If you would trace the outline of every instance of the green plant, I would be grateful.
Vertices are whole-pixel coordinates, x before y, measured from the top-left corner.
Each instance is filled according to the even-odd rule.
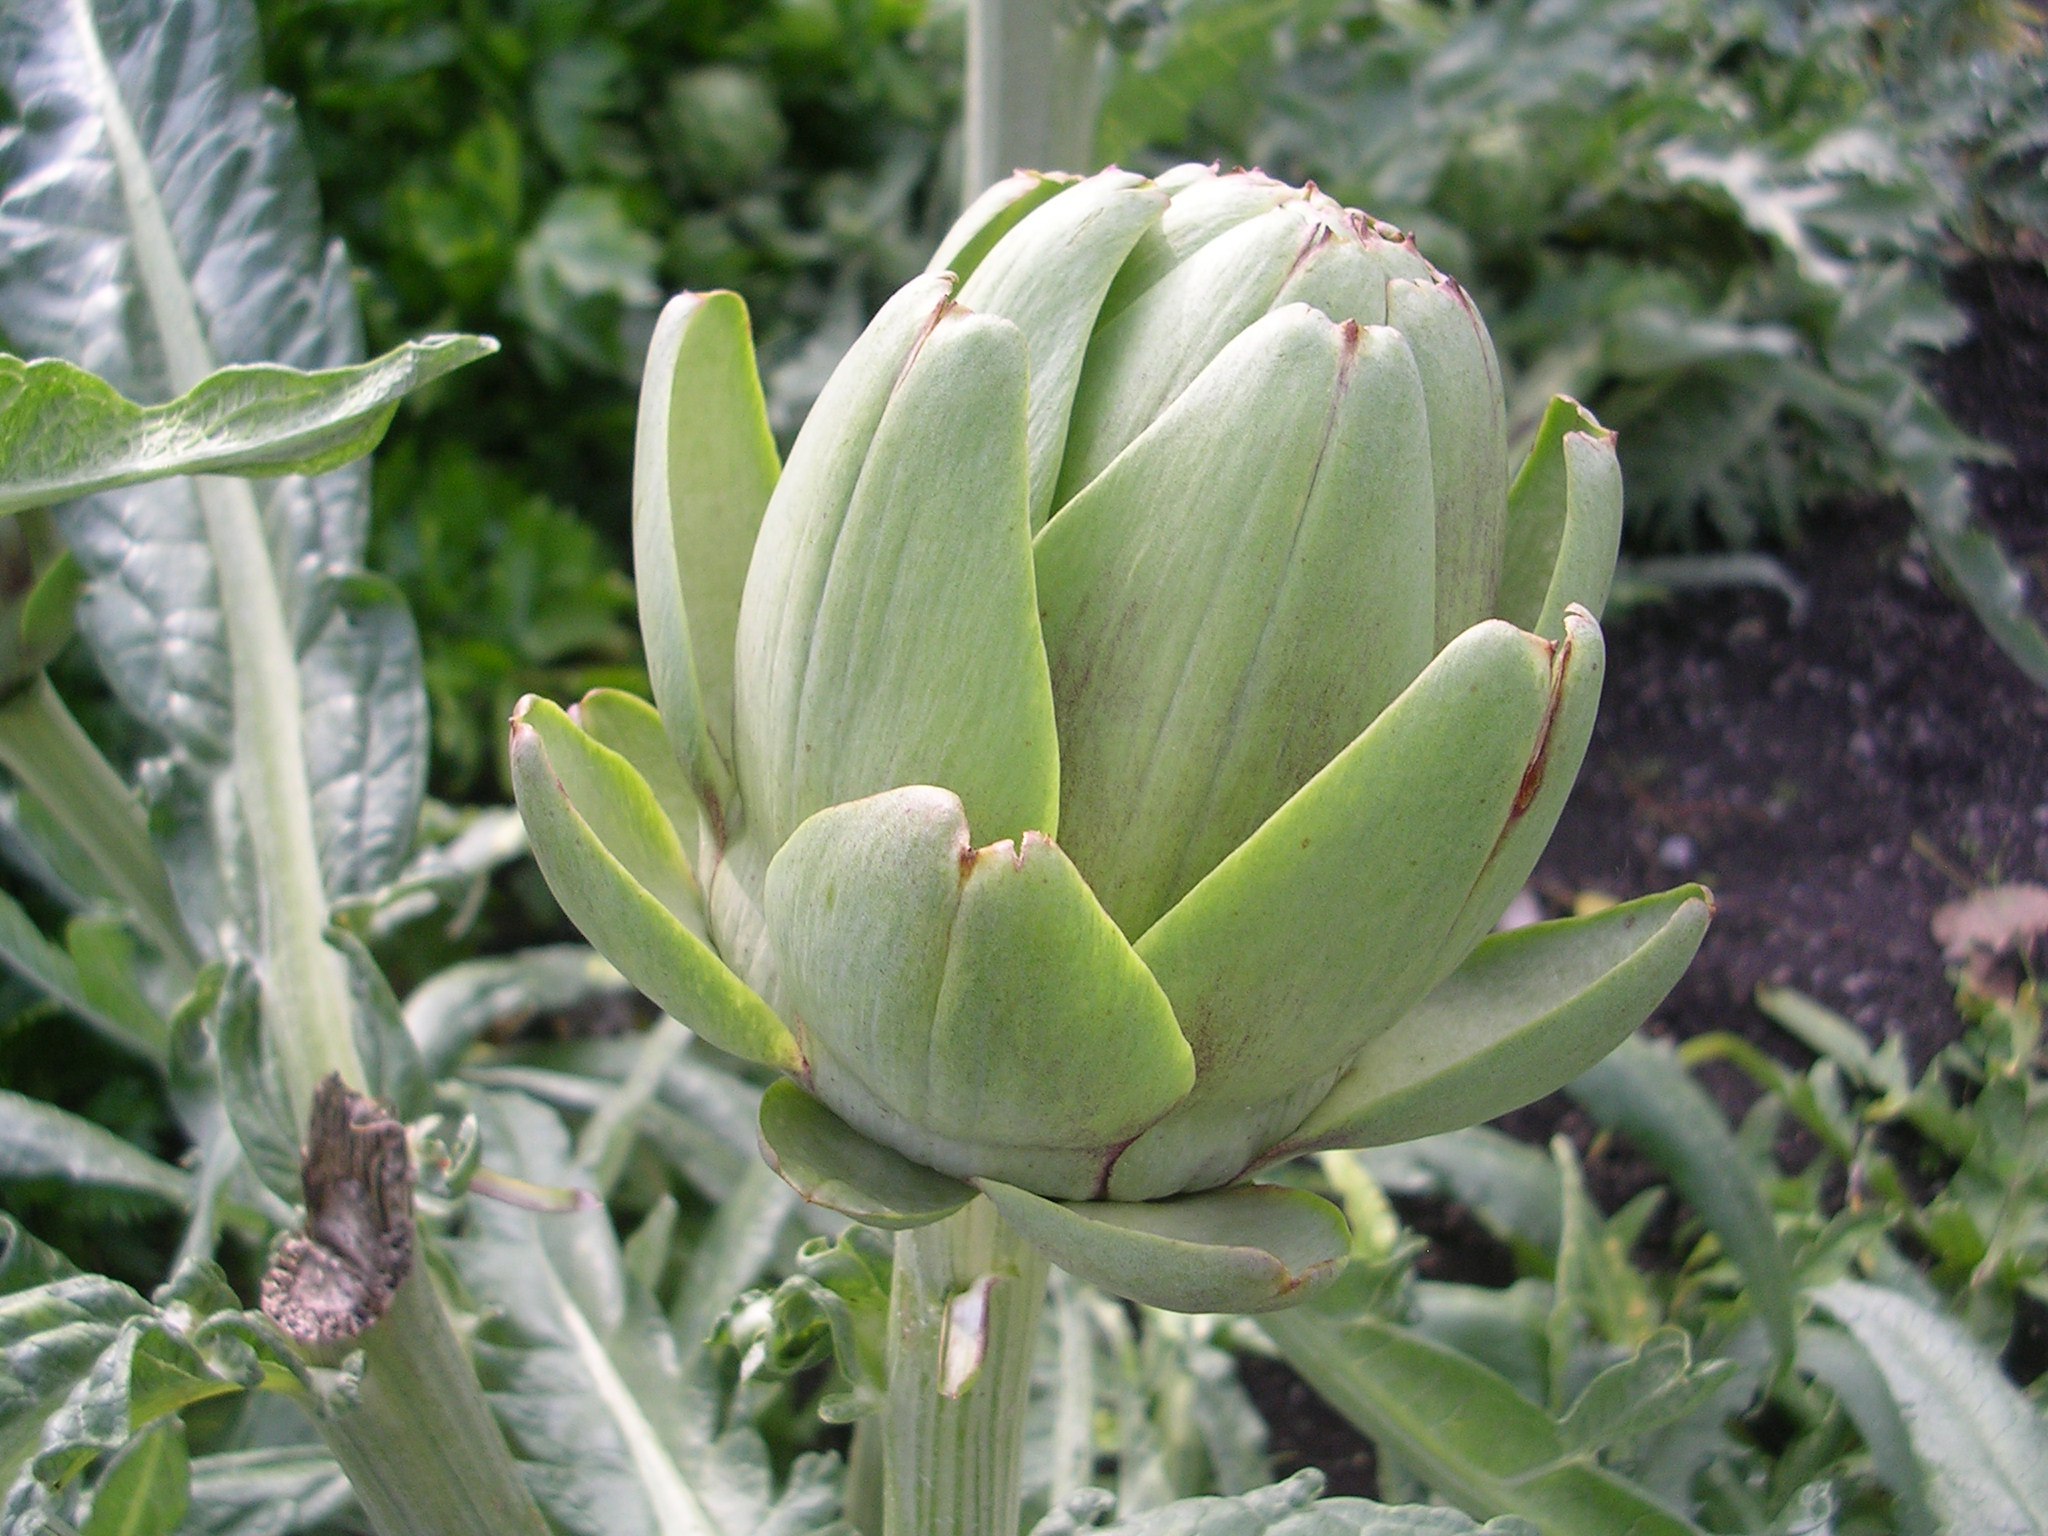
[[[1374,1442],[1387,1494],[1437,1493],[1473,1515],[1519,1514],[1547,1532],[1956,1532],[2033,1528],[2048,1516],[2048,1421],[2001,1369],[2018,1336],[2019,1311],[2043,1293],[2041,1109],[2047,1103],[2036,991],[2027,983],[1995,997],[1965,986],[1963,1036],[1915,1080],[1896,1038],[1874,1049],[1850,1023],[1799,994],[1769,988],[1761,1004],[1819,1059],[1798,1071],[1736,1035],[1701,1035],[1676,1052],[1632,1042],[1568,1090],[1600,1129],[1646,1155],[1672,1188],[1648,1187],[1608,1215],[1593,1201],[1580,1155],[1561,1137],[1548,1153],[1478,1128],[1374,1153],[1325,1155],[1321,1170],[1353,1211],[1359,1250],[1347,1279],[1305,1307],[1261,1324],[1287,1359]],[[1416,1277],[1417,1239],[1402,1231],[1389,1197],[1457,1202],[1512,1262],[1507,1287]],[[1764,1094],[1735,1126],[1684,1068],[1718,1061],[1739,1066]],[[1798,1167],[1784,1167],[1785,1127],[1796,1123],[1811,1139]],[[1680,1221],[1662,1218],[1674,1193],[1686,1202]],[[1585,1157],[1613,1157],[1604,1133]]]
[[[1017,176],[978,202],[841,364],[780,470],[737,296],[684,296],[658,328],[643,395],[635,505],[640,601],[659,712],[623,694],[593,693],[571,714],[530,699],[513,720],[514,783],[540,866],[567,912],[634,983],[713,1044],[792,1075],[762,1100],[763,1149],[805,1198],[896,1230],[884,1525],[888,1530],[1003,1529],[1016,1508],[1016,1422],[1047,1261],[1136,1300],[1201,1312],[1287,1306],[1331,1277],[1346,1248],[1336,1211],[1303,1191],[1242,1180],[1307,1149],[1402,1139],[1496,1114],[1566,1079],[1636,1026],[1691,958],[1709,913],[1697,887],[1481,943],[1540,852],[1578,769],[1598,697],[1601,603],[1619,535],[1620,489],[1610,435],[1561,399],[1511,489],[1492,348],[1470,302],[1390,227],[1267,177],[1182,168],[1162,178]]]

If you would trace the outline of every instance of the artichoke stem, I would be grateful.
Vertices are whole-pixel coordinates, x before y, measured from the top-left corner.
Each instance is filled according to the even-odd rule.
[[[944,1221],[897,1235],[890,1313],[890,1371],[884,1435],[884,1536],[1015,1536],[1019,1526],[1021,1453],[1027,1393],[1047,1278],[1047,1262],[1012,1233],[987,1200],[979,1199]]]
[[[388,1313],[361,1339],[365,1368],[357,1401],[322,1417],[322,1432],[379,1536],[547,1536],[547,1526],[526,1487],[423,1263],[416,1263],[395,1294]]]
[[[183,984],[190,984],[201,958],[182,923],[164,866],[153,848],[143,809],[117,771],[104,758],[43,674],[39,673],[0,703],[0,763],[72,838]]]

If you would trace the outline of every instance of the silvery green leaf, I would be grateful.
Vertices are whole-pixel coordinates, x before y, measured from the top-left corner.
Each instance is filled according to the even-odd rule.
[[[677,1341],[646,1297],[627,1278],[609,1216],[600,1208],[548,1217],[473,1198],[447,1251],[462,1282],[491,1303],[473,1341],[476,1365],[537,1499],[560,1528],[584,1536],[741,1536],[836,1532],[837,1470],[818,1457],[800,1458],[781,1494],[774,1489],[765,1447],[750,1427],[719,1432],[717,1396],[701,1373],[682,1366]],[[517,1095],[482,1095],[478,1105],[489,1166],[539,1184],[558,1184],[576,1179],[567,1133],[553,1112]]]
[[[269,1034],[261,1028],[260,985],[247,964],[240,961],[202,974],[200,995],[206,998],[206,1026],[218,1055],[220,1091],[227,1117],[249,1163],[266,1188],[290,1205],[300,1199],[300,1148],[296,1122]]]
[[[99,1276],[69,1275],[11,1291],[0,1299],[0,1366],[9,1389],[0,1393],[0,1488],[13,1485],[33,1454],[45,1422],[87,1378],[128,1320],[148,1313],[147,1302],[128,1287]],[[11,1235],[10,1250],[31,1243],[11,1221],[0,1217],[0,1235]]]
[[[46,938],[12,897],[0,890],[0,966],[10,970],[120,1048],[161,1060],[165,1045],[163,1025],[128,1008],[102,1008],[73,954]]]
[[[161,405],[139,405],[91,373],[55,357],[28,361],[0,352],[0,514],[65,502],[84,495],[172,475],[204,473],[273,476],[330,470],[375,449],[405,393],[496,348],[482,338],[447,336],[402,345],[369,364],[311,372],[260,364],[221,370],[176,399]]]
[[[403,1016],[430,1076],[443,1076],[476,1038],[497,1023],[561,1011],[599,996],[627,991],[627,983],[609,963],[584,946],[567,944],[523,950],[512,954],[462,962],[436,973],[407,996]]]
[[[0,16],[0,79],[24,111],[0,135],[0,234],[12,256],[0,278],[0,325],[24,351],[69,358],[137,401],[163,401],[207,361],[323,369],[358,363],[364,350],[347,261],[339,246],[322,244],[311,166],[282,98],[260,87],[254,10],[231,1],[25,0]],[[65,530],[89,580],[79,608],[79,626],[123,702],[197,766],[226,759],[232,712],[220,598],[193,484],[181,480],[109,492],[73,506]],[[360,463],[320,477],[272,481],[261,503],[286,604],[314,674],[353,675],[348,662],[319,659],[321,648],[352,641],[326,623],[331,579],[360,565],[368,521],[367,478]],[[410,680],[382,671],[368,708],[421,688],[415,666]],[[390,749],[387,732],[353,738],[365,753]],[[352,771],[373,776],[380,762],[368,757]],[[327,783],[347,777],[330,763]]]
[[[243,1313],[220,1271],[209,1263],[183,1266],[149,1301],[111,1281],[86,1275],[55,1281],[0,1300],[0,1356],[27,1393],[0,1401],[0,1478],[10,1482],[0,1527],[10,1532],[85,1525],[97,1494],[118,1471],[139,1436],[192,1404],[262,1385],[301,1395],[309,1385],[305,1370],[264,1317]]]
[[[353,1494],[343,1474],[323,1449],[293,1445],[195,1457],[190,1467],[190,1505],[186,1528],[196,1536],[316,1536],[360,1528]]]
[[[1818,1290],[1814,1298],[1858,1339],[1889,1388],[1924,1476],[1926,1503],[1948,1530],[1984,1536],[2035,1536],[2048,1530],[2048,1428],[2039,1409],[2007,1379],[1998,1363],[1949,1318],[1896,1293],[1844,1279]]]
[[[390,984],[365,944],[349,931],[336,927],[328,930],[328,943],[339,952],[347,975],[353,1007],[357,1049],[363,1064],[368,1092],[393,1108],[400,1119],[409,1121],[425,1115],[431,1106],[432,1084]]]
[[[755,1159],[746,1165],[737,1183],[724,1193],[710,1222],[691,1254],[668,1314],[670,1325],[687,1360],[710,1338],[715,1321],[737,1295],[755,1283],[780,1259],[787,1261],[796,1238],[801,1235],[795,1194],[765,1163]]]
[[[191,1176],[161,1161],[95,1123],[43,1101],[0,1089],[0,1183],[53,1183],[67,1187],[104,1189],[139,1194],[181,1206],[191,1197]]]
[[[358,574],[338,580],[330,616],[299,666],[306,760],[323,876],[331,899],[367,894],[392,878],[410,853],[424,796],[430,737],[418,631],[398,589],[382,579]]]
[[[1084,1532],[1100,1532],[1102,1536],[1458,1536],[1482,1532],[1490,1536],[1535,1536],[1536,1528],[1519,1519],[1497,1519],[1482,1526],[1455,1510],[1409,1506],[1390,1506],[1355,1498],[1320,1498],[1323,1474],[1307,1469],[1280,1483],[1241,1495],[1187,1499],[1128,1518],[1100,1525],[1095,1517],[1107,1512],[1107,1496],[1091,1489],[1049,1514],[1033,1528],[1032,1536],[1075,1536]]]

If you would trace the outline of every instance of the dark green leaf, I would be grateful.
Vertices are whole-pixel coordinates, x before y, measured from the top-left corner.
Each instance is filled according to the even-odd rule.
[[[1622,1132],[1660,1166],[1711,1227],[1742,1272],[1750,1298],[1782,1360],[1790,1356],[1794,1341],[1793,1292],[1789,1268],[1759,1184],[1744,1172],[1749,1165],[1715,1104],[1688,1076],[1667,1046],[1632,1038],[1566,1090],[1603,1126]]]

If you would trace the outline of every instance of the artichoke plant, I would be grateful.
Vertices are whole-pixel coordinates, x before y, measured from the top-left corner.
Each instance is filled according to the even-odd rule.
[[[762,1101],[763,1151],[802,1195],[884,1228],[936,1222],[981,1195],[1042,1255],[1127,1297],[1186,1310],[1253,1310],[1297,1300],[1342,1263],[1347,1233],[1328,1202],[1251,1176],[1302,1151],[1400,1141],[1484,1120],[1558,1087],[1608,1051],[1660,1001],[1697,949],[1711,906],[1698,886],[1489,938],[1549,838],[1588,743],[1603,671],[1600,610],[1616,559],[1622,495],[1612,433],[1560,398],[1511,478],[1498,361],[1475,306],[1396,229],[1263,174],[1187,166],[1160,177],[1017,175],[969,208],[923,275],[891,298],[837,369],[779,467],[739,298],[723,292],[677,298],[657,328],[642,395],[633,511],[641,618],[657,708],[602,690],[569,712],[529,698],[513,721],[514,781],[541,868],[568,914],[633,983],[715,1046],[786,1073]]]

